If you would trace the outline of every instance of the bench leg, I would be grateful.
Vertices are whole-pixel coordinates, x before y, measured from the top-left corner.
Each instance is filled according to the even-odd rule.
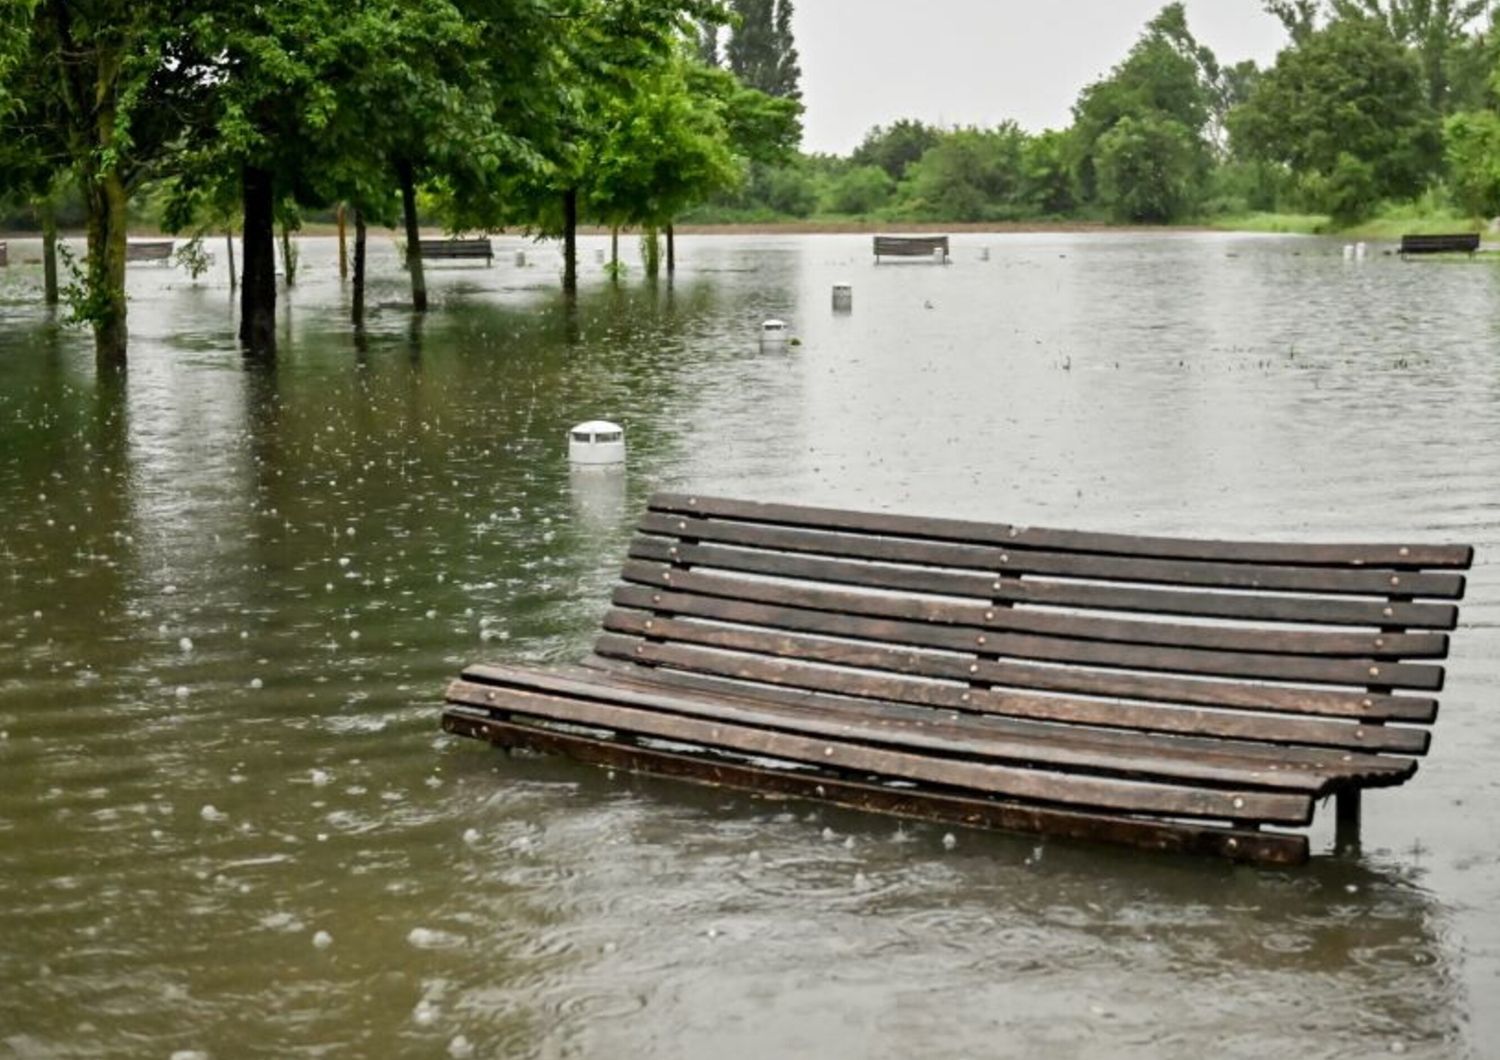
[[[1337,853],[1358,853],[1360,846],[1360,835],[1362,800],[1362,792],[1359,788],[1338,793],[1336,797],[1336,825],[1335,848]]]

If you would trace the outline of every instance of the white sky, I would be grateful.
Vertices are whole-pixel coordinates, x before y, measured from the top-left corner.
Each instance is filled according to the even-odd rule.
[[[1030,131],[1066,126],[1078,91],[1119,62],[1166,0],[797,0],[794,29],[803,74],[805,151],[846,153],[858,144],[870,126],[909,116],[944,125],[992,125],[1011,118]],[[1262,11],[1261,0],[1186,0],[1189,27],[1226,65],[1250,57],[1265,66],[1286,42],[1279,22]]]

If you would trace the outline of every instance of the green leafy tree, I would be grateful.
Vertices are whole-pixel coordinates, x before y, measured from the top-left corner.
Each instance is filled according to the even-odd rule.
[[[834,179],[827,192],[826,209],[833,213],[853,215],[865,215],[873,213],[891,202],[896,184],[881,167],[870,165],[852,167]]]
[[[1229,119],[1233,141],[1240,157],[1282,164],[1302,178],[1310,207],[1330,210],[1345,221],[1361,215],[1382,198],[1412,196],[1432,173],[1440,152],[1438,123],[1426,97],[1414,59],[1379,24],[1367,19],[1338,19],[1311,34],[1302,45],[1282,51],[1274,67],[1262,76],[1248,101],[1236,108]],[[1356,203],[1354,193],[1364,194],[1364,200]]]
[[[1047,130],[1027,138],[1022,148],[1022,186],[1021,197],[1030,213],[1043,216],[1063,216],[1071,213],[1077,208],[1078,202],[1071,164],[1073,153],[1070,131]]]
[[[1141,117],[1125,116],[1099,139],[1096,160],[1099,200],[1118,221],[1164,223],[1180,219],[1194,205],[1201,181],[1200,146],[1189,129],[1166,116],[1148,114]]]
[[[910,210],[917,216],[940,220],[976,221],[1014,218],[1026,214],[1024,160],[1026,136],[1013,122],[989,130],[962,129],[946,134],[910,169],[905,190]]]
[[[729,68],[745,85],[775,97],[800,99],[800,69],[792,32],[793,0],[730,0],[730,8],[734,16],[726,50]]]
[[[879,165],[894,181],[904,179],[908,168],[939,142],[942,131],[915,119],[899,119],[886,128],[878,125],[869,130],[861,144],[852,153],[851,160],[855,165]]]
[[[1464,47],[1469,27],[1490,8],[1489,0],[1329,0],[1335,16],[1345,20],[1373,19],[1385,25],[1395,40],[1413,49],[1420,63],[1430,105],[1441,112],[1447,109],[1454,56]]]
[[[1500,116],[1493,111],[1459,112],[1447,119],[1444,130],[1445,155],[1453,196],[1460,206],[1474,218],[1500,216]]]

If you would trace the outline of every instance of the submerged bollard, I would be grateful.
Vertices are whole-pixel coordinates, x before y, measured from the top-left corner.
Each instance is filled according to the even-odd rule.
[[[524,250],[519,250],[515,252],[515,266],[521,268],[526,266],[526,255]]]
[[[588,467],[617,466],[626,463],[626,448],[623,429],[619,424],[608,421],[588,421],[574,426],[568,433],[568,456],[570,464]]]
[[[832,290],[832,309],[837,312],[852,312],[852,284],[845,282],[834,283]]]
[[[979,260],[984,261],[990,261],[990,248],[986,247],[980,248],[979,256]]]
[[[1346,260],[1353,260],[1355,256],[1355,248],[1353,244],[1347,244],[1343,246],[1343,258]]]
[[[761,345],[765,348],[780,348],[785,346],[787,341],[787,333],[785,321],[777,319],[768,319],[761,325]]]

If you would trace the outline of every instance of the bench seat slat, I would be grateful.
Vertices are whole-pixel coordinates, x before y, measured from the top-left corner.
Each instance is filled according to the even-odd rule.
[[[1053,803],[1121,811],[1299,825],[1311,819],[1312,799],[1305,794],[1197,787],[1076,774],[928,756],[740,724],[517,689],[480,685],[460,680],[450,687],[447,700],[502,712],[757,755],[813,765]]]
[[[936,752],[1040,762],[1095,770],[1319,792],[1334,782],[1363,778],[1404,779],[1416,768],[1411,760],[1369,755],[1343,755],[1247,743],[1085,728],[961,712],[945,712],[888,701],[863,701],[827,695],[790,700],[706,690],[692,691],[646,676],[630,677],[613,672],[484,666],[466,669],[463,679],[480,684],[510,685],[717,717],[718,704],[740,711],[741,720],[763,719],[768,724],[794,729],[808,719],[833,728],[808,729],[848,739],[858,729],[861,741],[921,746]]]
[[[928,685],[916,694],[924,705],[908,702],[901,689],[911,681],[893,676],[889,680],[894,697],[874,699],[886,710],[908,710],[913,718],[932,718],[935,709],[951,718],[956,714],[970,724],[996,727],[1000,732],[1054,732],[1060,724],[1072,725],[1083,739],[1097,740],[1108,736],[1109,745],[1154,748],[1165,742],[1175,748],[1275,765],[1277,769],[1290,765],[1339,777],[1404,778],[1416,769],[1410,759],[1363,751],[1213,736],[1195,729],[1179,732],[1168,728],[1155,731],[1114,727],[1121,719],[1094,726],[1090,714],[1102,705],[1097,702],[1040,697],[990,690],[968,690],[969,700],[954,686]],[[676,687],[749,702],[766,701],[803,708],[827,702],[841,702],[858,708],[872,700],[828,691],[803,690],[789,685],[748,685],[726,677],[635,664],[594,654],[579,667],[562,667],[562,673],[608,673],[610,682],[647,688]],[[1010,712],[994,709],[998,704],[1020,702],[1029,699],[1042,707],[1034,720],[1023,710]]]
[[[1375,566],[1467,569],[1473,561],[1473,547],[1448,545],[1321,544],[1204,540],[1014,526],[946,518],[932,518],[884,513],[871,513],[665,492],[652,496],[649,510],[682,515],[712,516],[788,526],[986,544],[1169,559],[1326,566],[1375,567]]]
[[[778,551],[877,561],[987,570],[1018,576],[1031,575],[1226,589],[1302,592],[1333,594],[1461,598],[1465,577],[1455,573],[1284,566],[1190,560],[1142,558],[940,543],[776,527],[714,519],[688,519],[651,512],[641,520],[640,529],[647,533]]]
[[[667,539],[642,537],[630,544],[631,558],[681,562],[700,567],[842,585],[1057,607],[1096,609],[1128,613],[1165,614],[1238,620],[1380,627],[1385,624],[1417,629],[1453,629],[1458,611],[1453,605],[1216,593],[1007,578],[996,581],[993,575],[907,567],[885,566],[839,559],[773,553],[709,545],[673,544]]]
[[[1376,683],[1393,689],[1440,690],[1443,674],[1442,667],[1371,660],[1340,660],[1119,644],[990,631],[973,627],[940,627],[895,620],[836,614],[707,597],[679,596],[677,607],[653,605],[650,592],[638,587],[635,595],[626,590],[622,604],[748,626],[872,641],[876,643],[931,648],[1021,660],[1203,676],[1354,686]],[[606,628],[618,628],[612,623],[621,612],[612,612],[605,619]]]
[[[979,603],[963,603],[845,591],[736,577],[711,571],[675,569],[666,564],[627,561],[627,583],[615,589],[614,602],[623,606],[679,612],[678,598],[684,594],[800,608],[828,613],[892,619],[1115,643],[1319,657],[1395,659],[1444,658],[1448,648],[1448,636],[1438,633],[1335,632],[1195,625],[1060,613]],[[663,575],[670,571],[672,591],[662,592]]]
[[[722,787],[816,799],[857,809],[918,819],[1116,844],[1162,852],[1217,856],[1259,864],[1300,865],[1309,858],[1306,835],[1234,828],[1200,822],[1113,815],[932,790],[857,781],[807,769],[776,768],[714,756],[673,751],[492,718],[470,708],[450,707],[444,712],[443,725],[448,732],[492,741],[496,745],[566,755],[578,761],[614,768],[651,773]]]
[[[693,638],[664,644],[644,639],[645,633],[604,633],[596,640],[595,651],[607,657],[703,671],[737,679],[803,687],[860,696],[965,708],[1044,720],[1274,742],[1318,744],[1331,747],[1421,755],[1430,741],[1426,730],[1272,714],[1198,711],[1148,702],[1130,703],[1080,699],[1075,696],[1110,694],[1079,687],[1083,682],[1058,680],[1052,688],[1046,675],[1066,671],[1037,668],[1009,682],[995,679],[1027,668],[985,662],[970,664],[910,658],[915,653],[799,638],[783,638],[780,651],[775,637],[726,629],[689,630]],[[990,681],[1001,688],[969,689],[936,681],[959,682],[971,677]],[[934,679],[894,681],[888,674]],[[1037,691],[1058,692],[1058,697],[1024,694]],[[1253,712],[1256,701],[1247,694],[1245,709]],[[1294,698],[1283,708],[1295,713]]]

